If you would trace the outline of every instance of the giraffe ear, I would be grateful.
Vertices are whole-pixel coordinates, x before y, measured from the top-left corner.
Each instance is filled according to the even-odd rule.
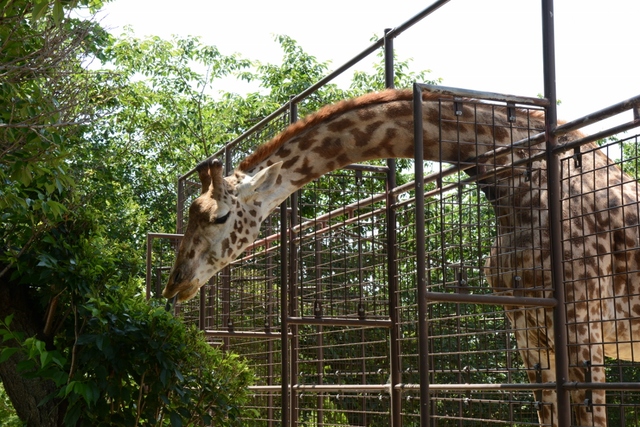
[[[207,192],[211,184],[212,180],[209,170],[209,160],[207,159],[196,166],[196,171],[197,171],[202,185],[201,192],[203,194]]]
[[[266,191],[275,185],[282,166],[282,162],[278,162],[262,170],[253,176],[245,178],[247,179],[243,182],[239,189],[239,194],[247,197],[256,192],[261,192]]]
[[[213,187],[212,197],[216,200],[218,200],[222,197],[224,185],[223,170],[223,166],[221,161],[217,159],[212,159],[208,166],[211,183]]]

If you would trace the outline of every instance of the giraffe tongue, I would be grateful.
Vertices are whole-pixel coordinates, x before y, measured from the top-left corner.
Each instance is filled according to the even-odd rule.
[[[173,305],[174,307],[177,300],[178,295],[177,294],[172,298],[167,300],[167,302],[165,306],[165,310],[168,311],[170,311]]]

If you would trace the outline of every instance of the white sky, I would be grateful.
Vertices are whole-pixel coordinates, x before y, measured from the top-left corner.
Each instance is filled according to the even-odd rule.
[[[101,22],[118,35],[125,25],[131,25],[138,36],[155,35],[168,38],[171,34],[200,36],[205,43],[215,45],[225,54],[236,52],[246,58],[279,64],[282,54],[273,36],[281,33],[295,39],[305,51],[323,61],[331,61],[331,69],[340,66],[369,46],[373,35],[381,36],[384,29],[399,26],[428,6],[433,1],[401,0],[325,0],[316,3],[294,0],[116,0],[105,7]],[[404,33],[394,42],[399,59],[413,58],[413,69],[431,69],[433,78],[442,77],[442,85],[534,97],[543,92],[540,0],[452,0],[440,9]],[[557,93],[562,103],[558,108],[559,118],[570,120],[640,94],[640,65],[638,25],[640,21],[640,0],[556,0],[555,6]],[[617,121],[630,121],[630,112]],[[361,63],[356,69],[366,69],[369,63]]]

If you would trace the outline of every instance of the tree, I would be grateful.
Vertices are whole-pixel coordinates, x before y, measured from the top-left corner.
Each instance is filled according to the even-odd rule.
[[[210,347],[203,337],[163,311],[141,299],[140,286],[143,257],[137,243],[147,217],[129,188],[146,174],[127,181],[126,164],[120,162],[121,169],[106,167],[118,154],[113,145],[96,137],[104,129],[96,126],[99,120],[123,109],[122,100],[130,83],[124,75],[109,71],[90,71],[86,64],[98,60],[106,61],[112,38],[94,22],[70,17],[69,10],[76,6],[99,8],[101,1],[17,0],[2,4],[0,22],[0,182],[0,378],[18,416],[29,426],[88,425],[209,424],[225,425],[234,422],[251,376],[245,364]]]

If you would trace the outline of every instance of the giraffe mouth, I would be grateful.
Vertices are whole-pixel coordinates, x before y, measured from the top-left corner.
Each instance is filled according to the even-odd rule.
[[[168,285],[163,292],[163,296],[168,299],[167,306],[173,305],[187,301],[191,299],[196,295],[200,288],[200,287],[195,284],[191,283],[186,283],[178,288],[182,288],[177,290],[175,289],[179,287],[172,287],[172,291],[168,291],[169,287]]]
[[[169,300],[168,304],[171,303],[172,305],[178,302],[182,302],[190,299],[196,294],[200,287],[198,279],[191,279],[185,278],[180,269],[177,269],[170,274],[169,280],[162,293],[163,296]]]

